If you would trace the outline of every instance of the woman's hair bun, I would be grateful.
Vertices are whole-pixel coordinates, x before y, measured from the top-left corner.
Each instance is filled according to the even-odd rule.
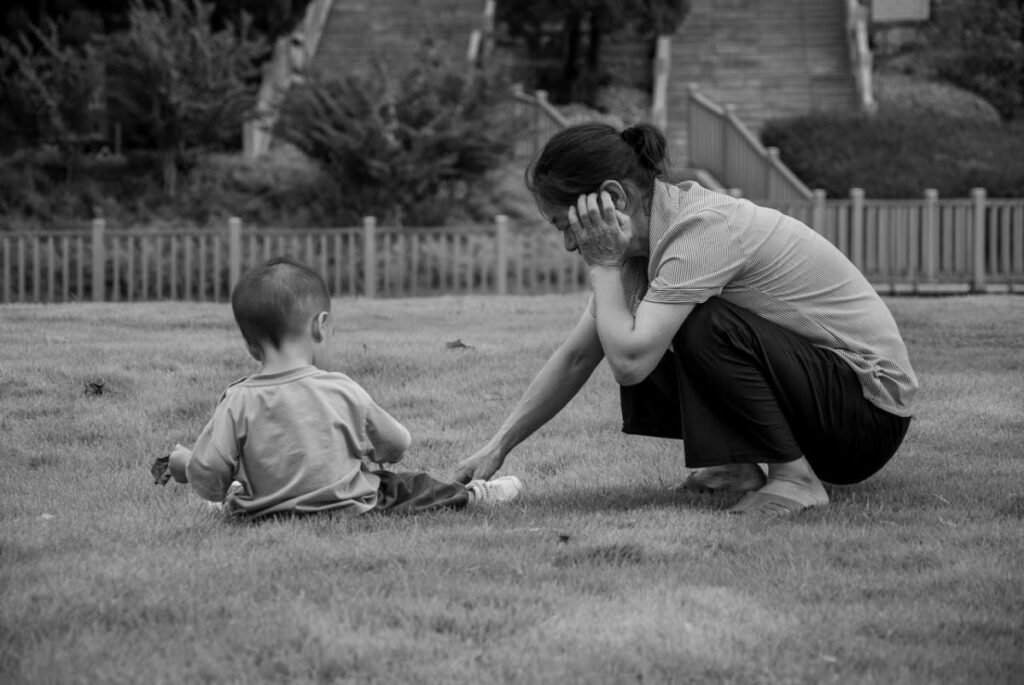
[[[665,172],[665,165],[667,154],[667,141],[664,135],[659,129],[652,125],[644,123],[629,126],[621,132],[621,137],[635,152],[643,165],[661,174]]]

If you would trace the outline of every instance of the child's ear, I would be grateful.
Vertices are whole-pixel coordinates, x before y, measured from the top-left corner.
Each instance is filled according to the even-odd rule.
[[[327,311],[322,311],[315,316],[311,324],[311,334],[314,341],[318,343],[322,342],[326,339],[329,314]]]
[[[608,192],[611,197],[616,209],[625,213],[629,203],[629,197],[621,183],[614,180],[605,180],[599,188],[599,191]]]

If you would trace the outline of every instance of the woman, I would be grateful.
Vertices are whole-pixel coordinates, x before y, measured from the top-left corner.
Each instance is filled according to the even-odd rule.
[[[563,235],[566,250],[578,250],[588,267],[594,295],[573,332],[542,368],[504,424],[484,447],[457,466],[456,479],[487,478],[501,468],[509,451],[558,413],[606,357],[619,384],[625,433],[684,439],[685,465],[695,469],[684,486],[703,491],[743,491],[747,493],[730,512],[792,513],[830,501],[822,483],[847,484],[861,481],[879,470],[897,450],[908,428],[919,386],[894,319],[871,285],[841,252],[805,225],[778,212],[686,182],[674,187],[665,181],[667,140],[653,125],[635,125],[621,132],[605,124],[587,123],[556,133],[527,172],[527,183],[542,213]]]

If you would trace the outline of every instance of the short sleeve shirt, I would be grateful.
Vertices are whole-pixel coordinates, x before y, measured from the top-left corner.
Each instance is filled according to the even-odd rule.
[[[831,243],[803,223],[777,211],[688,182],[674,186],[656,180],[650,218],[650,259],[630,261],[624,265],[622,278],[627,303],[634,313],[641,300],[660,303],[699,304],[715,295],[809,339],[815,345],[832,351],[854,368],[867,400],[894,415],[910,416],[915,408],[918,383],[897,325],[884,302],[859,270]]]
[[[300,513],[342,509],[361,514],[376,506],[380,478],[365,468],[361,459],[371,454],[373,448],[367,434],[367,418],[374,401],[361,386],[344,374],[324,371],[310,365],[279,373],[253,375],[229,387],[196,442],[187,469],[189,483],[204,499],[221,500],[233,479],[243,483],[243,492],[230,498],[225,505],[234,513],[261,515],[287,511]]]

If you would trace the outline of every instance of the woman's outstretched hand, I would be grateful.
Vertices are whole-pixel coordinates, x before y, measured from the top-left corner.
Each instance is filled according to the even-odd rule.
[[[505,458],[498,448],[489,446],[483,448],[459,463],[456,467],[452,478],[455,482],[464,483],[478,479],[488,480],[502,467]]]
[[[629,216],[617,210],[610,194],[602,190],[600,194],[594,193],[579,196],[576,206],[568,208],[568,220],[580,253],[587,265],[591,267],[604,266],[620,266],[625,261],[629,238],[623,228],[629,228],[630,222]]]

